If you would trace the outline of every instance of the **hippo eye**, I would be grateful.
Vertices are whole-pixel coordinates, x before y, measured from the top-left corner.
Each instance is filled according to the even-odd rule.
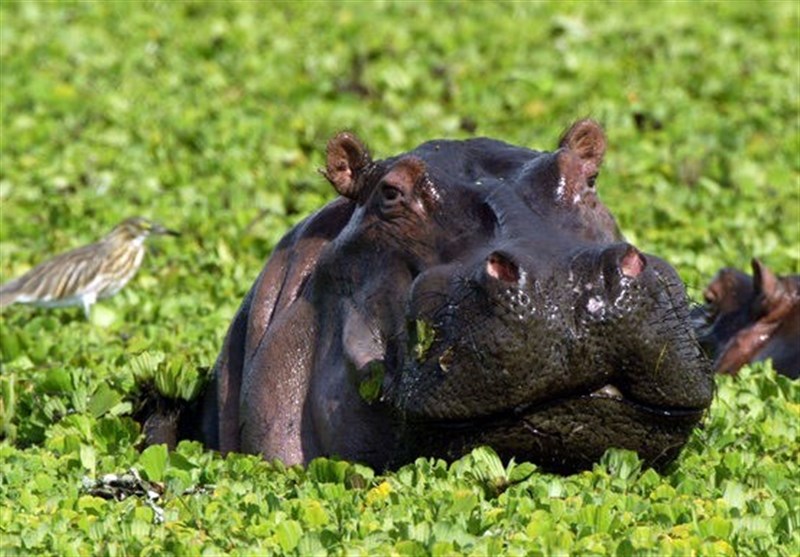
[[[403,199],[403,192],[398,188],[385,183],[381,187],[381,196],[383,205],[385,209],[390,209],[397,205]]]

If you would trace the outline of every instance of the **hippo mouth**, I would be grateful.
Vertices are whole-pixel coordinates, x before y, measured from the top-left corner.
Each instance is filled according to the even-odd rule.
[[[612,384],[608,384],[592,392],[588,396],[589,398],[612,399],[620,402],[642,412],[666,419],[677,418],[701,418],[707,408],[677,407],[658,406],[644,403],[625,396],[622,393],[617,387]]]
[[[476,446],[489,445],[505,460],[513,459],[534,461],[546,470],[562,473],[570,473],[591,467],[611,447],[636,451],[646,464],[659,469],[675,459],[692,431],[703,418],[706,408],[701,407],[653,405],[627,396],[615,384],[606,384],[599,388],[562,394],[544,401],[526,403],[485,415],[464,418],[422,419],[418,416],[407,423],[407,433],[414,446],[424,445],[431,455],[449,459],[457,458]]]
[[[593,391],[584,391],[571,394],[565,394],[552,399],[521,404],[513,407],[490,414],[463,419],[424,419],[426,425],[436,428],[447,429],[481,429],[489,427],[495,424],[518,422],[528,416],[545,412],[553,408],[569,403],[582,402],[590,406],[593,402],[614,403],[622,405],[635,412],[646,415],[655,420],[664,422],[695,423],[702,418],[707,408],[703,407],[686,407],[653,405],[625,396],[621,390],[613,384],[609,383]]]

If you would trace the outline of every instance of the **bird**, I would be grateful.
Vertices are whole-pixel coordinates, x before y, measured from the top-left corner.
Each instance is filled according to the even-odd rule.
[[[87,319],[89,319],[91,307],[97,300],[112,296],[125,286],[138,270],[142,262],[145,251],[144,241],[152,234],[179,236],[177,232],[145,218],[137,216],[121,221],[105,236],[97,242],[57,255],[33,268],[23,275],[0,286],[0,308],[16,303],[31,304],[42,307],[58,307],[81,306]]]

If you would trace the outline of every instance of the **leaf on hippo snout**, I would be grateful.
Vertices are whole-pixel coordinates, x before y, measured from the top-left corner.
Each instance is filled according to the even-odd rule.
[[[415,337],[413,341],[414,354],[418,362],[421,362],[425,360],[428,352],[435,339],[435,330],[433,326],[424,320],[418,319],[415,322],[415,330],[414,328]]]
[[[359,394],[364,401],[371,403],[377,400],[380,396],[384,378],[385,371],[383,362],[374,360],[368,363],[363,372],[363,376],[358,387]]]

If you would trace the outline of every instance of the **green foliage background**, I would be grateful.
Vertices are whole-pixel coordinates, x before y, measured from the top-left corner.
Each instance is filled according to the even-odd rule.
[[[5,282],[48,256],[96,239],[125,217],[140,214],[184,231],[182,238],[155,239],[141,273],[121,294],[96,306],[89,324],[78,310],[45,311],[16,306],[3,310],[0,334],[0,501],[0,547],[4,553],[109,554],[197,553],[394,554],[735,554],[800,554],[800,474],[798,470],[799,387],[758,365],[734,379],[723,378],[706,427],[695,434],[677,464],[663,475],[641,470],[636,456],[612,450],[593,471],[564,478],[538,473],[526,463],[505,467],[487,450],[477,451],[454,464],[424,460],[384,476],[354,464],[320,460],[304,471],[233,454],[224,460],[189,443],[170,456],[155,448],[140,455],[134,448],[140,432],[130,418],[135,373],[167,370],[188,383],[213,364],[228,322],[276,242],[292,225],[335,195],[316,172],[327,137],[344,128],[357,132],[378,156],[389,156],[433,137],[491,136],[537,148],[550,148],[573,119],[589,115],[603,122],[611,144],[598,188],[631,242],[674,263],[695,298],[719,266],[747,267],[755,255],[783,274],[800,272],[800,15],[794,2],[657,3],[309,2],[275,3],[147,2],[1,2],[0,7],[0,132],[0,276]],[[81,479],[132,468],[165,485],[163,525],[141,497],[109,502],[81,491]]]

